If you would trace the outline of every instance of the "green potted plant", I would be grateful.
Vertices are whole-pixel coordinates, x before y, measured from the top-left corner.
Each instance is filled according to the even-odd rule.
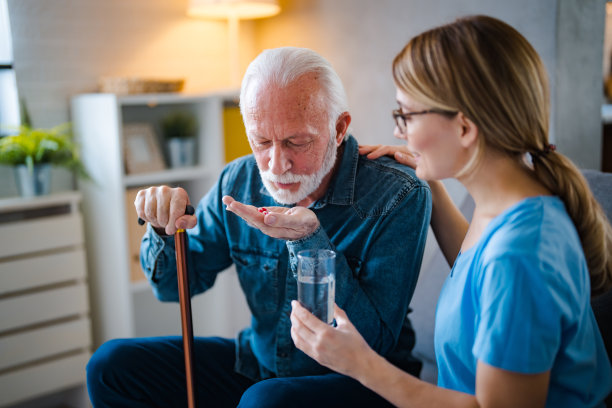
[[[172,167],[181,167],[194,165],[195,159],[195,137],[198,131],[198,124],[194,115],[187,111],[176,111],[168,114],[162,119],[160,124],[163,136],[166,142],[170,165]]]
[[[0,138],[0,164],[13,166],[18,188],[22,196],[31,196],[48,194],[50,187],[50,170],[52,165],[64,167],[81,177],[89,178],[84,166],[79,157],[77,145],[73,141],[71,125],[67,123],[50,129],[39,129],[33,128],[28,125],[22,125],[17,134]]]

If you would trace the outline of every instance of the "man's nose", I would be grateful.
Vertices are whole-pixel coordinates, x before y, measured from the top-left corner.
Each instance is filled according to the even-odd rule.
[[[288,171],[291,167],[291,162],[289,158],[287,153],[283,147],[278,145],[274,145],[271,149],[270,155],[269,168],[272,173],[276,175],[281,175]]]

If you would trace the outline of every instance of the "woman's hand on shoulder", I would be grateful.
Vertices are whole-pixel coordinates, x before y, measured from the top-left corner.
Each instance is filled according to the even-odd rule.
[[[383,156],[388,156],[393,158],[398,162],[413,168],[416,168],[416,162],[407,145],[359,145],[359,155],[366,155],[368,159],[372,159],[373,160]]]

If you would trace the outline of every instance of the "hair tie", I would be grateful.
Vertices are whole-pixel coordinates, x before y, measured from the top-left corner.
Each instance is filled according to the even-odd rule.
[[[538,159],[544,156],[545,156],[552,151],[556,151],[556,145],[552,144],[548,144],[541,150],[537,150],[531,153],[532,159]]]

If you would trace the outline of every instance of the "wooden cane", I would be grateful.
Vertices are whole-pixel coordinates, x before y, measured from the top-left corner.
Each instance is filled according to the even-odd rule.
[[[186,255],[187,243],[186,233],[184,229],[178,229],[174,236],[175,238],[175,249],[177,268],[177,275],[182,328],[182,333],[185,365],[186,381],[188,408],[195,408],[194,368],[193,361],[193,345],[194,341],[191,306]],[[190,204],[185,209],[185,214],[190,215],[194,215],[194,209]],[[138,222],[142,225],[145,222],[139,218]]]

